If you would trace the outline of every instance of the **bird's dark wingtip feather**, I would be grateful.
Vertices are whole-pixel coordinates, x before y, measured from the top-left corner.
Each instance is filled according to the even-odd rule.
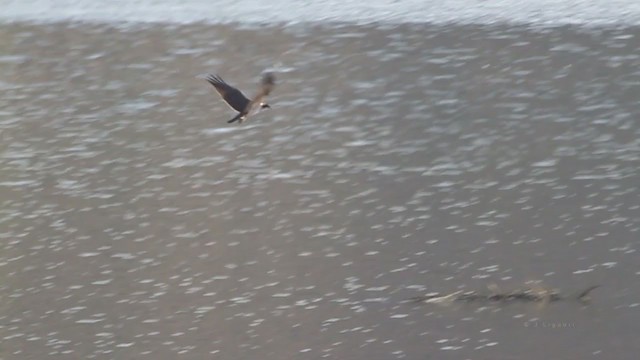
[[[218,75],[208,74],[206,78],[206,80],[212,84],[219,84],[224,83],[224,80]]]

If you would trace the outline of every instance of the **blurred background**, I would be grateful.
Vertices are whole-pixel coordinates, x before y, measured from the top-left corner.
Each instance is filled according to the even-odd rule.
[[[2,0],[0,20],[0,358],[5,359],[445,359],[637,359],[640,324],[638,245],[640,228],[640,3],[630,0],[546,1],[258,1],[148,0],[140,1]],[[567,300],[548,304],[406,303],[405,299],[433,292],[515,290],[531,283],[558,290]],[[269,101],[272,106],[239,126],[225,123],[235,115],[200,75],[215,72],[251,96],[264,70],[276,71],[278,84]],[[575,301],[573,295],[591,285],[598,285],[588,306]]]

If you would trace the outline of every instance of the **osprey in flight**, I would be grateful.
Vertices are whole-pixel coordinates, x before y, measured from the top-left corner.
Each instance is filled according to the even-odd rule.
[[[232,123],[238,120],[241,124],[247,118],[258,105],[259,109],[268,108],[272,108],[265,102],[267,94],[268,96],[275,86],[275,76],[270,72],[264,74],[261,80],[259,92],[252,99],[248,99],[242,92],[226,83],[220,76],[209,74],[206,79],[210,84],[212,84],[227,104],[240,113],[227,122]]]

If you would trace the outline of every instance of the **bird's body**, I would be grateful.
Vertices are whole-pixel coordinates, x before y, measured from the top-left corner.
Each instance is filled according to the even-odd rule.
[[[270,106],[265,102],[266,98],[275,86],[275,76],[271,73],[265,73],[262,78],[259,91],[252,99],[247,98],[241,91],[229,85],[219,75],[208,75],[206,79],[210,84],[214,86],[217,91],[228,105],[239,113],[227,123],[232,123],[236,121],[242,122],[257,109],[270,108]]]

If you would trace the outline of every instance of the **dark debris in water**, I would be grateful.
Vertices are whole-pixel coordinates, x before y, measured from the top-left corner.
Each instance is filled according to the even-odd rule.
[[[491,293],[484,293],[473,291],[459,291],[448,294],[434,293],[422,296],[419,296],[408,299],[409,302],[420,303],[420,302],[435,303],[444,303],[457,301],[460,302],[486,302],[501,303],[524,302],[554,302],[568,300],[574,300],[585,303],[590,301],[590,293],[600,285],[594,285],[573,294],[563,295],[557,290],[529,287],[507,292],[492,291]]]

